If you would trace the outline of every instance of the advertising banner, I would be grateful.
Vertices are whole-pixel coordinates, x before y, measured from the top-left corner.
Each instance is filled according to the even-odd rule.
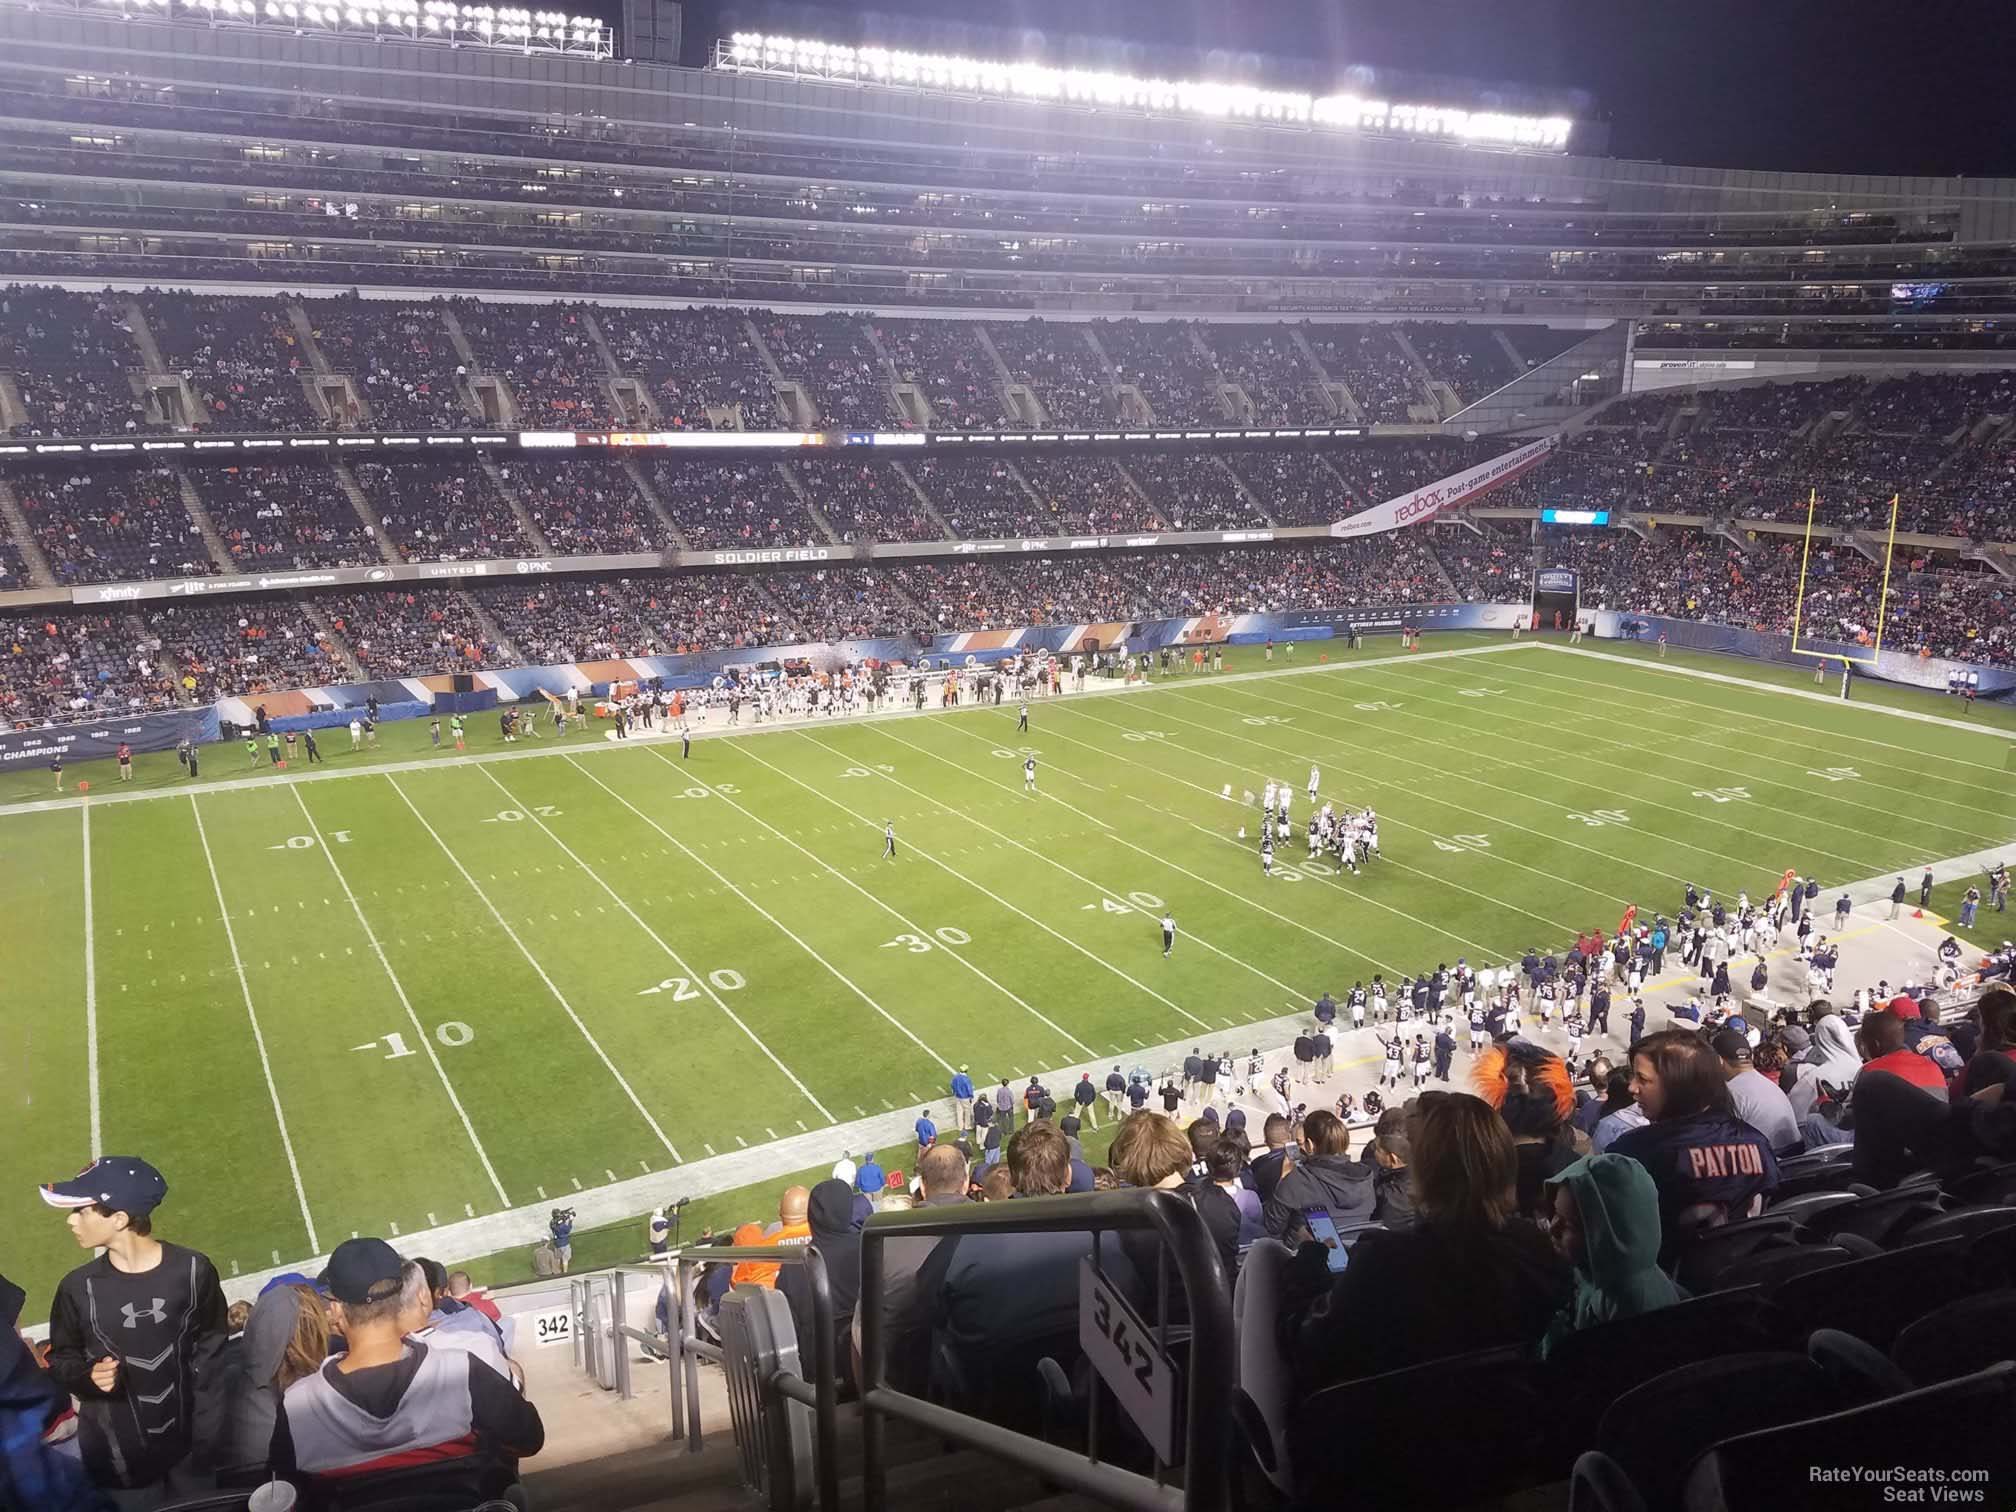
[[[1524,474],[1543,461],[1555,444],[1555,437],[1550,436],[1332,523],[1329,532],[1332,537],[1349,538],[1383,533],[1426,522],[1445,509],[1452,508],[1483,495]]]
[[[45,765],[59,756],[66,763],[113,757],[121,743],[129,744],[136,753],[171,750],[186,736],[204,744],[220,737],[219,716],[213,707],[128,716],[51,728],[0,732],[0,771]]]

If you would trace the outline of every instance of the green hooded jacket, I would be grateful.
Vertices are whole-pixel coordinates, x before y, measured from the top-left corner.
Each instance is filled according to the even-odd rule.
[[[1575,1266],[1575,1296],[1567,1308],[1557,1316],[1542,1344],[1543,1357],[1567,1333],[1646,1312],[1681,1301],[1686,1294],[1657,1266],[1662,1236],[1656,1185],[1643,1165],[1630,1157],[1606,1153],[1587,1156],[1562,1171],[1547,1185],[1569,1187],[1580,1210],[1585,1254]]]

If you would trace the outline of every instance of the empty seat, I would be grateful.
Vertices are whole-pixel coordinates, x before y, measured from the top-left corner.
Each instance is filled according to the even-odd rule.
[[[1954,1238],[1970,1241],[1980,1236],[2005,1227],[2016,1226],[2016,1206],[1980,1206],[1956,1209],[1928,1215],[1920,1220],[1906,1224],[1894,1232],[1893,1241],[1912,1244],[1927,1243]]]
[[[1767,1291],[1790,1278],[1828,1267],[1842,1265],[1857,1258],[1856,1254],[1839,1245],[1796,1245],[1754,1254],[1728,1267],[1720,1276],[1720,1284],[1725,1287],[1761,1286]]]
[[[1795,1223],[1805,1224],[1814,1216],[1830,1209],[1859,1201],[1861,1194],[1850,1191],[1830,1188],[1797,1193],[1772,1202],[1763,1216],[1791,1218]]]
[[[1830,1239],[1840,1234],[1857,1234],[1879,1245],[1886,1245],[1899,1230],[1944,1210],[1944,1197],[1936,1188],[1924,1186],[1903,1186],[1859,1198],[1854,1203],[1832,1206],[1812,1215],[1805,1221],[1805,1227],[1817,1237]]]
[[[1329,1387],[1303,1400],[1291,1419],[1288,1437],[1299,1501],[1326,1507],[1409,1508],[1411,1512],[1459,1508],[1530,1485],[1540,1478],[1533,1425],[1540,1420],[1539,1368],[1518,1348],[1507,1348],[1466,1355]],[[1433,1449],[1421,1437],[1422,1424],[1445,1417],[1452,1403],[1489,1403],[1463,1426],[1459,1454]]]
[[[1729,1435],[1759,1426],[1787,1422],[1842,1405],[1826,1373],[1803,1354],[1790,1352],[1752,1352],[1699,1361],[1662,1374],[1616,1397],[1599,1421],[1596,1447],[1620,1465],[1653,1512],[1677,1507],[1684,1472],[1698,1455]]]
[[[1943,1186],[1957,1201],[1969,1204],[2004,1204],[2016,1202],[2016,1163],[2007,1163],[1949,1179]]]
[[[1926,1385],[1975,1372],[2002,1361],[2016,1360],[2016,1289],[2004,1289],[1957,1299],[1907,1325],[1899,1332],[1891,1350],[1891,1359],[1915,1384]]]
[[[1814,1466],[1847,1475],[1858,1469],[1878,1470],[1904,1463],[1982,1474],[1987,1506],[2016,1476],[2016,1436],[2007,1431],[2006,1420],[2016,1393],[2016,1365],[2004,1363],[1981,1372],[1847,1410],[1749,1432],[1717,1444],[1697,1461],[1687,1476],[1682,1503],[1687,1512],[1782,1512],[1788,1508],[1828,1505],[1824,1487],[1815,1489]],[[1877,1494],[1852,1504],[1881,1505]]]
[[[1901,1329],[1951,1297],[1972,1291],[1962,1263],[1965,1245],[1955,1240],[1937,1244],[1912,1245],[1791,1276],[1765,1289],[1788,1326],[1802,1334],[1821,1328],[1838,1328],[1886,1351]]]
[[[1287,1447],[1287,1433],[1294,1388],[1273,1326],[1281,1308],[1282,1288],[1294,1254],[1278,1239],[1261,1237],[1248,1248],[1235,1285],[1233,1311],[1238,1358],[1238,1409],[1260,1468],[1276,1486],[1285,1491],[1292,1483]]]
[[[1792,1217],[1768,1214],[1717,1227],[1699,1230],[1682,1241],[1673,1261],[1672,1273],[1681,1286],[1694,1295],[1723,1288],[1721,1278],[1731,1265],[1764,1251],[1799,1244],[1799,1221]]]
[[[1761,1288],[1751,1287],[1711,1293],[1646,1313],[1574,1332],[1559,1339],[1548,1353],[1545,1395],[1566,1405],[1558,1415],[1560,1448],[1576,1453],[1588,1447],[1603,1411],[1619,1394],[1686,1365],[1732,1354],[1770,1349],[1774,1338]]]

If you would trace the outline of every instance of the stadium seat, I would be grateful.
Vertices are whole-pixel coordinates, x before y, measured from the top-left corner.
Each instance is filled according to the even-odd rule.
[[[1918,1384],[1886,1354],[1851,1334],[1837,1329],[1816,1329],[1807,1340],[1807,1356],[1825,1372],[1845,1401],[1856,1402],[1913,1390]]]
[[[1735,1262],[1719,1273],[1716,1283],[1723,1288],[1756,1286],[1763,1288],[1768,1295],[1773,1288],[1791,1278],[1828,1267],[1841,1265],[1858,1258],[1854,1252],[1842,1246],[1809,1244],[1757,1252]]]
[[[2016,1289],[2004,1289],[1957,1299],[1907,1325],[1897,1336],[1889,1355],[1902,1372],[1916,1384],[1925,1385],[1981,1370],[2002,1361],[2016,1360]]]
[[[1591,1449],[1578,1457],[1571,1472],[1569,1487],[1568,1512],[1647,1512],[1646,1501],[1623,1469],[1609,1456]]]
[[[1949,1179],[1944,1185],[1945,1190],[1958,1202],[1970,1204],[1981,1203],[2008,1203],[2016,1200],[2016,1162],[1989,1167],[1960,1177]]]
[[[1712,1292],[1640,1315],[1576,1331],[1559,1339],[1548,1352],[1547,1369],[1550,1380],[1544,1394],[1565,1397],[1566,1410],[1557,1415],[1564,1434],[1562,1448],[1586,1449],[1606,1405],[1620,1393],[1687,1365],[1729,1354],[1771,1349],[1773,1332],[1761,1289],[1748,1288]]]
[[[1769,1214],[1721,1226],[1694,1231],[1682,1242],[1671,1268],[1677,1282],[1692,1294],[1718,1289],[1723,1284],[1719,1278],[1732,1264],[1768,1250],[1799,1244],[1799,1221],[1793,1217]]]
[[[1831,1208],[1860,1200],[1860,1193],[1843,1190],[1815,1190],[1800,1193],[1771,1203],[1764,1216],[1769,1217],[1789,1217],[1796,1223],[1805,1224],[1811,1216],[1827,1211]]]
[[[1858,1467],[1892,1466],[1916,1452],[1920,1463],[1982,1471],[1989,1487],[2007,1486],[2016,1474],[2016,1438],[2004,1426],[2016,1395],[2016,1364],[2004,1363],[1978,1373],[1828,1415],[1781,1424],[1736,1436],[1713,1446],[1688,1472],[1682,1502],[1685,1512],[1783,1512],[1787,1508],[1825,1504],[1814,1495],[1812,1467],[1847,1473]]]
[[[1786,1159],[1780,1165],[1781,1177],[1801,1175],[1811,1171],[1852,1165],[1854,1147],[1852,1143],[1823,1146]]]
[[[1780,1181],[1773,1194],[1774,1203],[1814,1193],[1844,1191],[1854,1195],[1863,1195],[1876,1189],[1850,1180],[1850,1168],[1843,1163],[1814,1167],[1788,1175],[1782,1167]]]
[[[1292,1408],[1292,1386],[1275,1332],[1283,1280],[1293,1261],[1293,1251],[1277,1239],[1262,1237],[1249,1246],[1234,1289],[1233,1314],[1238,1353],[1238,1384],[1236,1397],[1260,1469],[1276,1487],[1286,1492],[1292,1484],[1292,1469],[1287,1452],[1287,1434]]]
[[[1655,1377],[1617,1396],[1599,1421],[1595,1446],[1621,1467],[1654,1512],[1676,1508],[1683,1474],[1695,1457],[1724,1437],[1744,1429],[1785,1422],[1840,1405],[1827,1374],[1803,1354],[1784,1351],[1733,1354],[1689,1364]]]
[[[1943,1210],[1944,1200],[1936,1188],[1913,1184],[1867,1195],[1850,1204],[1832,1206],[1810,1215],[1803,1223],[1809,1234],[1830,1241],[1843,1234],[1859,1235],[1880,1246],[1887,1244],[1896,1233]]]
[[[1952,1238],[1970,1241],[1999,1229],[2016,1226],[2016,1206],[1980,1206],[1954,1209],[1931,1214],[1916,1222],[1907,1222],[1893,1232],[1895,1242],[1912,1244],[1929,1243]]]
[[[1886,1350],[1902,1328],[1948,1298],[1971,1290],[1962,1263],[1964,1244],[1957,1239],[1938,1244],[1913,1245],[1812,1270],[1766,1285],[1767,1293],[1788,1327],[1802,1336],[1820,1328],[1838,1328]]]
[[[1298,1404],[1287,1431],[1299,1503],[1322,1507],[1407,1508],[1414,1512],[1459,1508],[1527,1486],[1537,1479],[1535,1423],[1544,1411],[1537,1367],[1521,1349],[1506,1348],[1465,1355],[1329,1387]],[[1460,1455],[1433,1451],[1420,1437],[1423,1423],[1439,1420],[1459,1401],[1490,1404],[1462,1427]]]
[[[2016,1227],[2004,1226],[1978,1235],[1968,1243],[1965,1261],[1968,1276],[1978,1288],[1991,1289],[2016,1285]]]

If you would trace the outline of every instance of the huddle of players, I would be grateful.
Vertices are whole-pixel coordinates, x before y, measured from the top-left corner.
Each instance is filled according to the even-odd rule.
[[[1521,1033],[1528,1013],[1549,1030],[1558,1022],[1570,1042],[1566,1062],[1578,1062],[1584,1038],[1591,1032],[1608,1032],[1611,991],[1601,971],[1593,971],[1572,951],[1563,962],[1536,960],[1531,974],[1521,967],[1473,968],[1461,956],[1453,968],[1444,963],[1416,977],[1403,976],[1391,990],[1378,973],[1369,984],[1355,982],[1342,1005],[1353,1029],[1366,1028],[1368,1017],[1386,1052],[1381,1081],[1396,1086],[1405,1055],[1405,1035],[1384,1035],[1379,1028],[1390,1021],[1397,1030],[1410,1021],[1439,1026],[1467,1025],[1470,1051],[1479,1053],[1497,1036]],[[1426,1033],[1416,1033],[1412,1053],[1416,1086],[1426,1081],[1433,1054]],[[1338,1015],[1338,1004],[1327,994],[1314,1006],[1318,1026],[1325,1032]]]
[[[1313,814],[1306,827],[1307,852],[1311,861],[1326,853],[1355,876],[1360,874],[1360,864],[1380,856],[1377,813],[1369,806],[1360,812],[1339,811],[1328,800]],[[1263,791],[1260,830],[1260,857],[1264,875],[1272,876],[1276,844],[1287,844],[1293,833],[1290,817],[1292,787],[1270,780]],[[1316,802],[1320,784],[1320,770],[1311,766],[1307,790],[1312,807]]]

